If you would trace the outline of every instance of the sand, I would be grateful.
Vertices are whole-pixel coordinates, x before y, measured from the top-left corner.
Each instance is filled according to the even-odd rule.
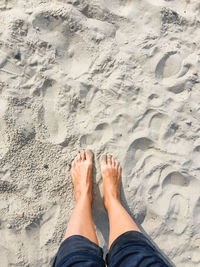
[[[61,241],[74,204],[73,188],[70,173],[70,164],[77,153],[86,148],[92,149],[95,154],[94,181],[94,220],[101,246],[106,250],[108,239],[108,219],[102,203],[102,179],[100,174],[99,159],[103,153],[109,152],[121,162],[123,168],[122,181],[122,199],[125,206],[149,236],[171,260],[175,266],[187,267],[200,266],[200,180],[199,176],[200,148],[200,78],[200,5],[198,0],[120,0],[62,0],[58,1],[38,0],[0,0],[0,255],[1,267],[14,266],[46,267],[50,265]]]

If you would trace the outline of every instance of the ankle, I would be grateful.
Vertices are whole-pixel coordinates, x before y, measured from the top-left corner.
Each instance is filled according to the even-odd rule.
[[[86,203],[91,205],[92,203],[92,194],[90,192],[86,191],[84,192],[80,192],[82,193],[77,192],[75,195],[75,198],[76,204],[82,203],[82,204]]]
[[[120,203],[120,198],[117,196],[110,195],[109,197],[104,198],[104,204],[107,211],[109,212],[110,208],[111,210],[112,208],[115,204],[120,204],[121,202]]]

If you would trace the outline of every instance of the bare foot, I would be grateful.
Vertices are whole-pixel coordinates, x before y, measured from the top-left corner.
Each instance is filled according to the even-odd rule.
[[[76,156],[72,163],[72,169],[71,169],[74,187],[75,197],[76,202],[80,201],[79,200],[87,198],[91,203],[92,199],[92,165],[93,153],[90,151],[84,151]]]
[[[101,171],[103,179],[104,195],[104,203],[107,210],[109,205],[112,199],[115,199],[120,201],[120,186],[121,172],[121,168],[119,164],[111,155],[106,155],[108,156],[103,156],[101,160]]]

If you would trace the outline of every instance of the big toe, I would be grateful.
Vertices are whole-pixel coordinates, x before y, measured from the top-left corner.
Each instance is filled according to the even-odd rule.
[[[107,164],[107,157],[108,156],[104,155],[101,157],[101,165],[103,165]]]

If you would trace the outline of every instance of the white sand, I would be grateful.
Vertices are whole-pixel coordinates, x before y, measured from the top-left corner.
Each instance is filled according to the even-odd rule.
[[[70,163],[79,150],[89,148],[95,152],[94,187],[94,219],[101,245],[106,248],[108,227],[106,214],[101,200],[102,184],[99,167],[99,157],[105,152],[111,152],[123,165],[122,196],[123,202],[152,239],[177,266],[186,267],[200,266],[200,180],[199,176],[200,148],[200,79],[200,7],[199,0],[76,0],[67,1],[29,0],[0,0],[0,244],[0,267],[19,266],[44,267],[49,266],[58,248],[74,205],[72,185],[70,174]]]

